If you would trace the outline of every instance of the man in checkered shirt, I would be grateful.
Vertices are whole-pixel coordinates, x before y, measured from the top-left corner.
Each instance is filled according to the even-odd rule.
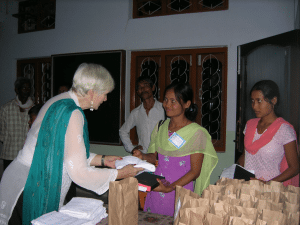
[[[3,159],[3,166],[5,170],[8,165],[15,159],[19,151],[23,148],[28,130],[28,123],[29,119],[28,110],[33,106],[33,102],[30,97],[31,89],[31,83],[29,79],[23,77],[19,77],[15,82],[14,87],[15,85],[16,98],[3,105],[0,109],[0,140],[3,144],[2,151],[0,151],[0,159]]]

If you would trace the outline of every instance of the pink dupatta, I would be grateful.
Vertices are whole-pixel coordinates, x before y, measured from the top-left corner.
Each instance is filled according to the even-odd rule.
[[[270,142],[280,127],[283,123],[287,124],[293,128],[293,126],[282,118],[280,117],[274,121],[262,135],[260,138],[252,143],[256,130],[260,118],[258,118],[252,119],[247,122],[247,127],[244,140],[244,145],[247,152],[253,155],[255,155],[259,150],[261,148]],[[286,186],[291,185],[298,187],[299,187],[299,174],[294,177],[282,183]],[[280,171],[281,173],[287,169],[288,167],[287,160],[286,162],[286,157],[284,156],[281,162],[280,167]]]

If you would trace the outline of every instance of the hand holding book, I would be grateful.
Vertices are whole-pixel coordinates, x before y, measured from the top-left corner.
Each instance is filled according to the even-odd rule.
[[[164,179],[157,179],[157,180],[159,184],[159,186],[154,189],[153,190],[153,191],[167,193],[171,192],[176,189],[174,188],[176,187],[171,186],[170,182]]]

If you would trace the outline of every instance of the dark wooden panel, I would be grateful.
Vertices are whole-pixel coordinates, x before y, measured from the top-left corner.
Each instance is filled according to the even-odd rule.
[[[56,94],[59,86],[66,83],[71,84],[75,71],[81,63],[95,63],[104,66],[111,74],[115,82],[115,88],[112,92],[108,94],[108,100],[101,105],[98,110],[93,111],[87,110],[84,111],[87,118],[89,132],[90,142],[96,144],[121,145],[121,142],[119,136],[119,129],[124,122],[125,86],[125,50],[116,50],[114,51],[92,52],[56,55],[52,55],[52,81],[53,83],[52,96]]]

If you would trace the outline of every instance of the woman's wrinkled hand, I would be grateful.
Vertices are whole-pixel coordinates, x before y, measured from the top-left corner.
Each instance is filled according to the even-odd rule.
[[[111,156],[107,155],[106,157],[105,155],[104,161],[104,165],[108,167],[115,168],[116,168],[115,165],[115,161],[118,160],[122,160],[122,157],[118,156]]]
[[[124,167],[123,168],[118,170],[118,174],[117,179],[121,179],[131,177],[133,177],[137,175],[137,173],[144,170],[144,168],[135,168],[134,165],[130,164],[131,165],[128,165]]]
[[[143,159],[143,154],[140,150],[136,149],[135,148],[132,152],[132,155],[140,159]]]

